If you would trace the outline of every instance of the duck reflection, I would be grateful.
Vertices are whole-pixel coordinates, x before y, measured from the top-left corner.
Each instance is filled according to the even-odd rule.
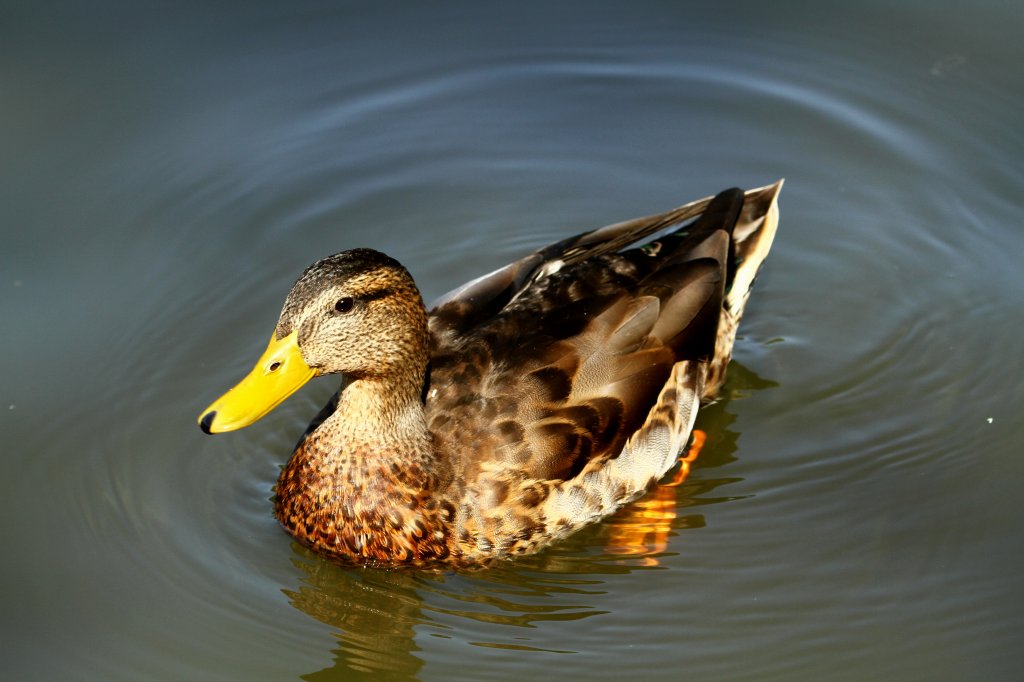
[[[423,662],[416,654],[415,626],[429,621],[422,615],[418,586],[411,572],[362,571],[342,568],[317,557],[295,542],[292,548],[298,556],[294,563],[305,574],[302,585],[296,590],[284,590],[292,604],[301,611],[337,630],[338,648],[333,651],[335,663],[332,667],[302,676],[303,680],[318,681],[363,679],[415,678]]]

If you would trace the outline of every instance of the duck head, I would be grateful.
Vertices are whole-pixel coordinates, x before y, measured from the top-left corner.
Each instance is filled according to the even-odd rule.
[[[305,270],[288,294],[268,347],[247,376],[200,414],[198,424],[205,433],[229,432],[256,422],[314,376],[341,373],[354,381],[366,379],[393,384],[396,391],[411,385],[414,395],[421,387],[428,359],[427,315],[419,292],[409,272],[395,260],[372,249],[354,249],[318,261]]]

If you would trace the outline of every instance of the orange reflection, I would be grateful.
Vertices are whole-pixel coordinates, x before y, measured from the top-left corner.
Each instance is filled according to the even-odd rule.
[[[670,480],[660,484],[646,496],[626,507],[608,523],[609,534],[605,549],[609,554],[639,557],[639,563],[644,566],[658,566],[658,559],[649,555],[663,553],[667,548],[669,535],[677,515],[676,487],[685,481],[707,438],[705,431],[695,429],[692,433],[691,440],[686,456],[679,459],[679,468]]]

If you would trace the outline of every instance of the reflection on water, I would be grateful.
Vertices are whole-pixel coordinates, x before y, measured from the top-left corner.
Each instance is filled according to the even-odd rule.
[[[351,679],[364,674],[371,679],[416,675],[425,663],[420,656],[422,637],[449,638],[445,617],[497,626],[495,640],[476,639],[471,646],[517,651],[556,654],[579,654],[576,650],[552,648],[546,638],[533,633],[545,622],[565,622],[609,615],[600,602],[609,589],[605,578],[665,566],[663,559],[685,550],[685,531],[705,527],[705,518],[696,508],[738,498],[713,493],[741,479],[714,476],[714,469],[733,461],[739,434],[729,428],[736,418],[728,410],[729,400],[721,400],[704,408],[698,417],[697,430],[708,429],[713,433],[701,442],[693,467],[700,475],[686,476],[691,464],[673,469],[653,491],[605,520],[534,556],[525,557],[485,570],[460,573],[445,572],[357,570],[332,564],[293,542],[294,566],[303,574],[299,587],[284,590],[294,608],[333,628],[339,647],[333,651],[334,666],[303,676],[307,680]],[[733,362],[730,368],[728,393],[739,396],[778,385]]]
[[[336,629],[339,648],[333,652],[335,662],[333,668],[303,675],[304,680],[350,679],[351,672],[368,673],[367,677],[375,679],[377,675],[400,673],[413,677],[423,664],[416,654],[415,627],[425,621],[414,575],[406,572],[360,571],[346,570],[318,559],[295,543],[292,549],[301,556],[293,563],[303,574],[303,585],[295,590],[284,590],[293,606],[319,621]]]

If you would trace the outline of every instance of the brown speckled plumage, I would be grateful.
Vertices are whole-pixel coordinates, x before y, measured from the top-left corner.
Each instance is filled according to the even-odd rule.
[[[343,373],[347,382],[296,447],[276,486],[276,514],[283,526],[301,542],[340,562],[371,565],[475,565],[536,550],[638,497],[671,468],[689,435],[700,400],[712,396],[723,381],[738,323],[754,277],[771,244],[777,221],[778,184],[745,193],[734,189],[663,214],[622,223],[556,243],[445,296],[428,315],[410,275],[395,261],[370,249],[350,250],[315,263],[303,274],[287,298],[277,329],[278,338],[297,330],[302,358],[320,373]]]

